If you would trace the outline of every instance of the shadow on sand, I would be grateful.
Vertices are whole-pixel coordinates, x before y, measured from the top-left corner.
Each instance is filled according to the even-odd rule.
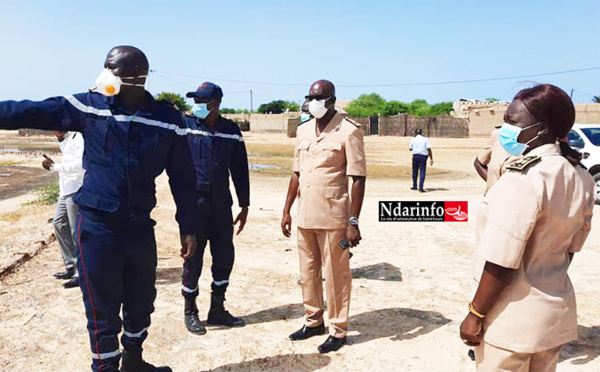
[[[563,347],[560,354],[560,361],[570,360],[570,363],[576,365],[582,365],[590,362],[597,358],[600,354],[600,326],[595,326],[589,327],[579,326],[578,331],[579,337],[577,341],[570,342]]]
[[[262,358],[237,363],[227,364],[205,372],[245,371],[243,372],[262,371],[286,371],[309,372],[320,369],[328,365],[332,360],[329,356],[314,353],[312,354],[288,354]]]
[[[381,338],[391,337],[394,341],[409,340],[431,332],[436,329],[448,324],[451,320],[446,318],[437,312],[420,310],[405,308],[386,308],[355,315],[350,317],[350,330],[358,331],[360,334],[356,336],[348,336],[348,344],[358,344]]]
[[[387,308],[350,316],[350,331],[359,331],[360,335],[348,336],[348,344],[358,344],[370,341],[375,339],[392,337],[393,340],[409,340],[428,333],[449,323],[450,319],[446,318],[437,312],[402,308]],[[291,304],[257,312],[243,317],[247,324],[255,324],[281,320],[298,319],[303,318],[303,304]]]
[[[374,280],[393,281],[402,282],[402,274],[399,268],[389,263],[384,263],[386,262],[352,269],[352,278],[357,279],[369,279]]]

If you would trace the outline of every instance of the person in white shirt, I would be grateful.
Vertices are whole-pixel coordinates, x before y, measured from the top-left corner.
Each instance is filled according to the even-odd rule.
[[[419,185],[418,191],[425,192],[424,187],[425,173],[426,175],[427,158],[430,157],[430,165],[433,166],[433,156],[430,144],[427,138],[422,135],[422,128],[415,129],[415,135],[411,140],[409,146],[409,150],[411,150],[413,154],[412,165],[413,185],[412,190],[417,190],[417,179],[420,172]]]
[[[82,185],[85,172],[82,165],[82,160],[84,149],[84,143],[83,136],[77,132],[54,132],[60,143],[60,148],[63,155],[61,163],[57,164],[52,159],[45,155],[42,165],[47,170],[59,173],[59,196],[53,223],[55,233],[67,271],[54,274],[57,279],[71,279],[62,286],[66,288],[79,287],[79,280],[77,269],[75,246],[75,228],[78,205],[74,203],[72,198]]]

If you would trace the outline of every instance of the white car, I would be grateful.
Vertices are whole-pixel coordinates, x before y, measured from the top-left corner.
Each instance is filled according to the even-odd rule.
[[[596,183],[596,204],[600,204],[600,124],[577,124],[577,122],[567,136],[568,144],[572,147],[580,151],[583,155],[582,164],[586,167]]]

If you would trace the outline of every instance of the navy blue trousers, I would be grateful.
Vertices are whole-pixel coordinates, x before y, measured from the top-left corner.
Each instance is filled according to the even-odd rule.
[[[208,240],[210,243],[210,250],[212,258],[212,265],[211,269],[213,281],[211,287],[213,291],[224,293],[228,285],[234,262],[233,227],[233,221],[230,205],[222,205],[213,207],[201,208],[201,213],[196,234],[197,244],[197,251],[194,256],[184,261],[182,279],[182,295],[187,299],[194,300],[199,294],[198,282],[201,274],[203,263],[203,256]]]
[[[143,342],[146,338],[156,293],[155,284],[157,260],[156,246],[153,228],[154,223],[149,216],[116,216],[103,212],[81,208],[77,220],[77,259],[82,293],[85,306],[91,346],[93,371],[118,371],[120,356],[118,336],[123,327],[121,342],[126,351],[141,351]],[[123,318],[119,317],[122,309]]]
[[[419,190],[423,190],[426,171],[427,160],[428,156],[424,155],[415,154],[413,156],[412,165],[413,188],[417,188],[417,180],[420,172],[419,185]]]

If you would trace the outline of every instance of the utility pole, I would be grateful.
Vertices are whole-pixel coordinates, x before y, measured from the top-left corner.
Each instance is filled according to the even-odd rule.
[[[253,93],[251,89],[250,91],[250,98],[251,108],[250,113],[254,112],[253,111]]]
[[[152,69],[150,70],[149,71],[148,76],[146,77],[147,89],[149,93],[150,91],[150,74],[154,72],[154,70]]]

